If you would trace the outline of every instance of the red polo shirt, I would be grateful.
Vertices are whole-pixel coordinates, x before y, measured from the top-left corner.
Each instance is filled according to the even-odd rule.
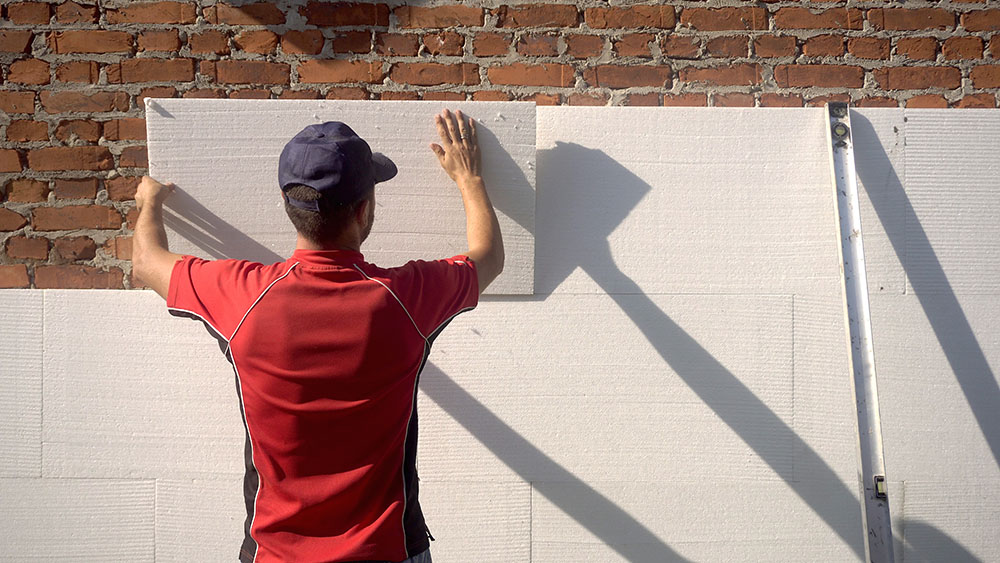
[[[428,535],[419,504],[415,464],[417,439],[416,388],[434,338],[454,316],[478,304],[478,280],[474,264],[464,255],[440,261],[414,261],[388,270],[366,263],[357,252],[297,250],[287,262],[269,265],[233,260],[208,261],[185,255],[173,268],[167,301],[170,314],[202,320],[218,340],[228,360],[233,364],[247,437],[244,487],[247,509],[246,533],[240,561],[342,562],[366,560],[401,561],[428,548]]]

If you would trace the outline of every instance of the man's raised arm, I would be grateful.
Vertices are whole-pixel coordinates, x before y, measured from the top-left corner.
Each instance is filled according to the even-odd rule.
[[[183,257],[168,250],[167,239],[163,223],[163,202],[173,189],[173,185],[162,184],[145,175],[137,188],[136,202],[139,213],[133,236],[133,273],[166,300],[168,292],[170,279],[174,264]]]
[[[469,249],[466,254],[475,264],[478,275],[480,294],[501,273],[504,263],[504,253],[502,237],[496,215],[488,195],[481,173],[481,161],[474,121],[459,112],[453,114],[446,109],[434,118],[442,143],[430,145],[445,171],[456,183],[462,196],[467,219],[467,237]]]

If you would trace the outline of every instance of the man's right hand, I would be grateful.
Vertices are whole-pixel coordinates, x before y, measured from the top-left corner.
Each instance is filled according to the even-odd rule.
[[[474,120],[463,115],[460,110],[454,114],[446,109],[440,114],[435,116],[435,121],[442,144],[431,143],[431,147],[445,171],[456,182],[463,180],[481,177],[481,159],[476,134]]]

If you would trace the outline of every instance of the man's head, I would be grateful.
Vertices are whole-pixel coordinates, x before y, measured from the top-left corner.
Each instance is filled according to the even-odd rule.
[[[369,145],[348,126],[339,122],[328,122],[308,126],[294,137],[284,148],[279,159],[278,177],[285,201],[286,212],[299,233],[320,246],[332,246],[355,220],[364,228],[362,240],[371,228],[374,206],[374,186],[395,176],[398,170],[392,161],[380,153],[372,153]]]

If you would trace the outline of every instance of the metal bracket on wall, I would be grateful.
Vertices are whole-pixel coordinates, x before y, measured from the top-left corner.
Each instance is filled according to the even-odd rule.
[[[871,563],[893,563],[892,536],[885,472],[868,292],[857,183],[848,105],[844,103],[831,103],[826,106],[830,124],[827,130],[828,141],[831,148],[831,166],[836,194],[837,220],[839,228],[842,286],[845,303],[845,318],[851,360],[852,386],[857,408],[858,450],[861,469],[859,476],[862,500],[862,522],[865,532],[865,548]]]

